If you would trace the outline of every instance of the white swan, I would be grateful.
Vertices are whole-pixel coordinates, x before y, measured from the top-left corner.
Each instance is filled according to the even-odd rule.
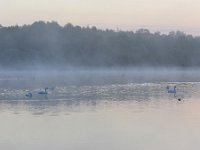
[[[176,86],[174,86],[174,89],[170,89],[168,85],[167,88],[167,92],[170,93],[176,94]]]
[[[49,93],[47,92],[48,86],[47,88],[46,86],[45,91],[39,91],[38,94],[43,95],[47,95]]]
[[[30,92],[28,93],[24,96],[31,98],[32,98],[32,93]]]

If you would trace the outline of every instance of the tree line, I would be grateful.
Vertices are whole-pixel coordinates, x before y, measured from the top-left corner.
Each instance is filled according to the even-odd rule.
[[[98,29],[95,27],[82,27],[73,25],[69,23],[64,26],[60,26],[57,22],[47,22],[39,21],[29,25],[4,27],[0,24],[0,68],[30,68],[36,66],[65,67],[69,66],[92,67],[132,67],[136,66],[171,67],[169,66],[178,67],[196,67],[200,66],[200,37],[195,37],[191,35],[187,35],[180,31],[173,31],[166,34],[162,34],[159,32],[152,33],[146,29],[140,29],[134,32],[132,31],[116,31],[107,29],[105,30]]]

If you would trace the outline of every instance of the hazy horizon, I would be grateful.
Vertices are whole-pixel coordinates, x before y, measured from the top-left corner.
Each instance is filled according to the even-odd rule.
[[[176,31],[180,31],[188,35],[199,36],[200,36],[200,28],[194,28],[192,29],[184,27],[172,27],[174,26],[168,27],[164,27],[148,26],[144,25],[138,26],[130,26],[122,25],[121,27],[115,26],[109,26],[97,24],[75,24],[72,22],[67,22],[62,24],[59,22],[55,20],[36,20],[34,21],[29,23],[25,23],[19,24],[21,23],[11,24],[5,25],[0,23],[0,24],[2,27],[6,27],[21,26],[35,24],[33,23],[42,21],[48,23],[46,22],[52,23],[50,22],[55,22],[59,24],[62,28],[63,27],[68,24],[73,24],[74,26],[87,27],[95,27],[100,30],[106,30],[123,31],[127,32],[128,31],[135,32],[141,29],[147,29],[152,33],[160,32],[162,34],[168,34],[173,31],[176,32]]]
[[[153,32],[154,31],[159,31],[163,33],[168,32],[172,30],[180,30],[188,34],[200,35],[200,21],[198,21],[200,17],[200,11],[198,7],[200,2],[196,0],[170,0],[166,1],[162,0],[120,0],[116,1],[112,0],[108,1],[102,0],[87,0],[83,1],[79,0],[56,0],[28,0],[30,1],[22,0],[2,0],[0,3],[0,11],[1,9],[0,18],[1,22],[0,23],[4,26],[30,24],[34,22],[39,20],[50,21],[54,20],[63,25],[69,22],[79,25],[84,26],[96,26],[99,28],[103,29],[107,28],[112,29],[131,30],[135,31],[139,28],[146,28]]]

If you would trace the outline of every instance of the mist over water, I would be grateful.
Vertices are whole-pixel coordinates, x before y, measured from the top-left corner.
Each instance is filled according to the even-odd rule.
[[[77,150],[85,149],[90,150],[98,149],[129,150],[135,149],[140,150],[148,149],[152,150],[169,149],[194,150],[199,149],[199,128],[200,124],[199,97],[200,86],[199,53],[200,38],[185,34],[179,31],[167,34],[151,33],[146,29],[141,29],[135,32],[106,30],[100,30],[95,27],[82,27],[69,24],[62,27],[55,22],[44,22],[40,21],[30,25],[6,27],[0,28],[0,110],[0,148],[4,150],[23,150],[27,149],[34,150],[53,149],[64,150],[68,149]],[[168,92],[166,86],[171,90],[176,90],[175,94]]]
[[[184,150],[191,149],[198,150],[198,146],[200,118],[200,112],[198,108],[200,105],[199,99],[200,81],[199,77],[200,73],[198,69],[156,68],[105,68],[101,69],[83,68],[73,68],[66,70],[23,70],[25,71],[3,70],[0,73],[0,120],[3,120],[0,125],[0,149],[11,150],[34,149],[41,150],[45,149],[52,150],[57,149],[61,150],[70,149],[78,150],[85,149],[91,150],[112,149],[119,150],[124,149],[129,150],[136,149],[141,150],[145,149],[156,150],[180,149]],[[183,100],[178,101],[173,94],[167,93],[166,86],[177,87],[177,96]],[[39,95],[38,91],[44,90],[45,87],[49,87],[47,96]],[[30,98],[25,96],[29,91],[34,95]]]
[[[97,69],[90,69],[86,68],[78,69],[72,69],[63,71],[49,70],[45,70],[35,71],[31,70],[27,71],[13,71],[9,70],[0,72],[0,89],[1,93],[0,96],[0,100],[30,100],[30,98],[25,96],[30,91],[33,95],[33,99],[38,99],[36,100],[44,99],[44,96],[37,95],[39,94],[37,93],[47,87],[48,88],[48,98],[56,100],[57,99],[68,99],[72,98],[76,99],[79,94],[79,99],[86,99],[95,97],[101,97],[101,100],[106,95],[112,97],[112,93],[115,93],[123,91],[130,90],[129,88],[121,89],[121,87],[128,85],[128,87],[134,84],[139,85],[158,84],[162,85],[162,93],[164,89],[165,91],[168,84],[172,86],[180,83],[200,82],[199,75],[200,75],[200,71],[196,69],[183,69],[155,68],[147,68],[143,69],[135,68],[129,68]],[[132,95],[139,95],[143,92],[137,90],[137,86],[133,86],[131,91]],[[159,93],[161,89],[157,89],[157,93]],[[147,90],[147,94],[150,94]],[[86,92],[86,95],[82,94]],[[122,93],[118,95],[124,95]],[[107,93],[105,93],[105,88]],[[180,86],[176,87],[179,88]]]

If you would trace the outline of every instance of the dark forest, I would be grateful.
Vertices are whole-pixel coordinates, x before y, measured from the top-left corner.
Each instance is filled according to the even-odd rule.
[[[117,31],[108,29],[106,30],[97,29],[96,27],[82,27],[73,25],[69,23],[64,26],[60,26],[57,22],[47,22],[39,21],[29,25],[4,27],[0,25],[0,68],[33,68],[39,66],[48,66],[53,68],[70,66],[79,67],[138,67],[142,66],[159,67],[196,67],[200,66],[200,37],[195,37],[191,35],[187,35],[180,31],[172,31],[167,34],[162,34],[159,32],[152,33],[147,29],[140,29],[134,32],[132,31]]]

